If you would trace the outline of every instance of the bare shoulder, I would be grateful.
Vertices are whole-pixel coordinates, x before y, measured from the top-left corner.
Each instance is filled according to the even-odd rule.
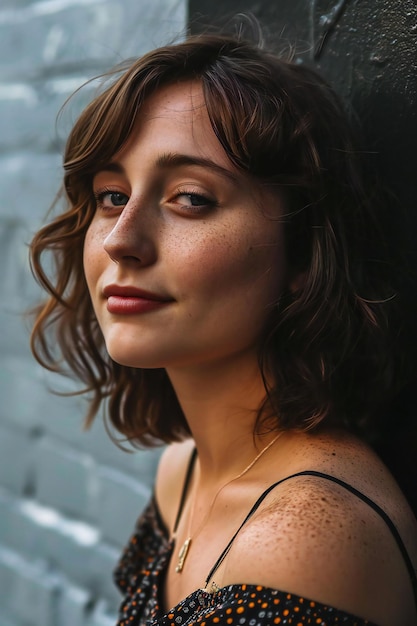
[[[155,486],[155,493],[159,510],[167,528],[172,531],[179,502],[194,444],[193,440],[189,439],[183,442],[170,444],[164,451],[160,459],[157,472]]]
[[[337,608],[369,620],[381,626],[392,624],[415,625],[416,617],[409,573],[402,555],[387,525],[375,509],[344,487],[320,476],[302,475],[286,480],[270,493],[264,503],[238,536],[226,561],[223,576],[224,584],[243,582],[262,585],[296,594]],[[311,469],[340,478],[374,501],[392,517],[402,536],[412,559],[416,559],[417,549],[416,541],[417,535],[416,522],[401,493],[389,473],[372,453],[353,442],[344,451],[337,440],[317,441],[315,467],[294,466],[295,472]]]

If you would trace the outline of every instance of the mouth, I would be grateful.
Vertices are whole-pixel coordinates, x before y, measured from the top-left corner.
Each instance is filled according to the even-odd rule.
[[[108,285],[103,290],[103,294],[107,301],[107,310],[111,313],[117,315],[124,315],[146,313],[165,307],[175,301],[171,298],[160,294],[130,286],[112,285]]]

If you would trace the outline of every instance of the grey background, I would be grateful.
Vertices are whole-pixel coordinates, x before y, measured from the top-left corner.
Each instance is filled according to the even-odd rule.
[[[0,310],[0,626],[109,626],[114,623],[120,598],[112,582],[111,571],[149,494],[158,454],[150,451],[125,454],[110,442],[99,419],[91,432],[82,433],[83,401],[50,395],[48,386],[71,390],[71,382],[46,375],[31,357],[28,346],[28,325],[21,313],[40,295],[28,269],[27,241],[43,221],[60,183],[62,141],[81,107],[91,98],[93,85],[75,98],[56,125],[57,113],[68,96],[87,79],[106,70],[124,58],[138,55],[183,33],[186,20],[186,3],[182,0],[0,0],[0,230],[1,301]]]

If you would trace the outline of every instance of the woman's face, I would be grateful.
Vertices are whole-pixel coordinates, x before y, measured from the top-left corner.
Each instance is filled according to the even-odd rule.
[[[147,101],[140,114],[127,144],[94,178],[93,187],[97,202],[96,212],[86,236],[84,250],[85,273],[94,309],[111,358],[123,365],[145,368],[163,367],[168,368],[215,365],[225,360],[237,363],[243,356],[256,358],[257,343],[266,318],[285,285],[287,276],[282,225],[279,220],[284,208],[277,196],[263,191],[251,180],[237,171],[226,156],[211,127],[199,82],[189,82],[162,88]]]

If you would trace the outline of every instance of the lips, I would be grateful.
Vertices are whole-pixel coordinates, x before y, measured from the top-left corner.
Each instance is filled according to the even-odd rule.
[[[172,301],[172,298],[167,297],[145,290],[131,286],[113,285],[109,285],[103,288],[103,293],[106,298],[113,296],[122,297],[133,297],[164,302]]]
[[[173,302],[173,299],[156,293],[130,286],[114,285],[108,285],[103,290],[103,294],[107,301],[107,309],[110,313],[118,315],[124,315],[145,313],[157,310],[166,306]]]

